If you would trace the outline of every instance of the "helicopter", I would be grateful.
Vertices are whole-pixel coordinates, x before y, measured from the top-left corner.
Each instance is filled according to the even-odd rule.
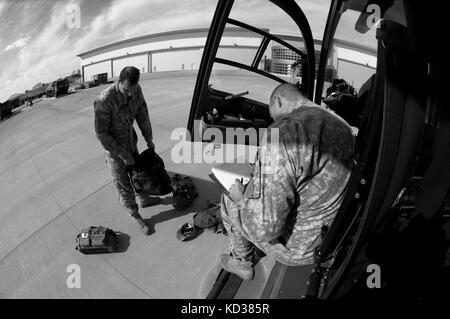
[[[387,297],[402,296],[406,298],[421,299],[448,296],[450,279],[448,251],[449,225],[450,150],[449,111],[444,99],[446,80],[446,64],[438,37],[440,6],[436,4],[425,7],[420,1],[374,1],[332,0],[317,60],[317,44],[313,38],[310,24],[300,4],[295,1],[267,0],[298,27],[296,31],[302,45],[296,45],[269,31],[232,17],[237,0],[220,0],[217,5],[203,54],[191,106],[187,127],[194,141],[201,140],[201,135],[193,138],[197,129],[212,128],[223,130],[239,127],[243,129],[268,127],[271,123],[266,96],[260,92],[271,92],[277,84],[289,82],[294,78],[288,71],[285,77],[262,64],[270,42],[284,47],[295,56],[293,69],[302,68],[297,83],[305,95],[317,104],[322,104],[323,94],[333,77],[347,75],[346,81],[358,80],[358,92],[355,96],[359,120],[356,141],[355,164],[344,201],[333,223],[323,231],[321,244],[315,252],[315,264],[296,267],[275,263],[261,293],[261,298],[292,298]],[[337,74],[330,68],[339,44],[339,31],[342,25],[349,25],[353,36],[362,42],[370,37],[373,46],[366,51],[374,53],[375,68],[370,68],[362,63],[357,71]],[[253,57],[245,63],[236,58],[224,57],[219,47],[225,29],[231,26],[241,28],[261,36],[262,40]],[[218,64],[233,68],[238,72],[246,72],[267,80],[255,94],[251,94],[252,89],[224,85],[216,68]],[[235,298],[248,288],[238,277],[221,270],[207,298]],[[212,110],[217,114],[228,114],[227,121],[210,121],[208,115]],[[237,139],[229,139],[224,143],[235,144]]]

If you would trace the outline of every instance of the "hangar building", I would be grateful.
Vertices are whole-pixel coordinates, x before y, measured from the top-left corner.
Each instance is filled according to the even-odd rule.
[[[81,59],[81,66],[83,81],[91,81],[94,74],[107,73],[109,78],[118,76],[123,67],[130,65],[137,67],[142,73],[181,70],[198,70],[203,52],[203,48],[208,34],[208,28],[158,33],[129,39],[102,46],[78,55]],[[226,36],[222,40],[220,46],[223,57],[233,60],[237,57],[241,60],[243,56],[252,59],[261,41],[261,37],[243,29],[226,29]]]
[[[143,73],[183,70],[198,70],[209,28],[198,28],[158,33],[128,39],[105,45],[79,54],[81,62],[82,81],[91,81],[94,75],[101,73],[107,73],[109,79],[118,77],[123,67],[130,65],[137,67]],[[375,72],[376,62],[376,49],[344,41],[335,40],[328,62],[329,77],[345,78],[358,89],[367,78]],[[251,64],[262,40],[260,35],[238,27],[226,29],[220,44],[218,55],[219,57],[240,62],[246,64]],[[272,42],[267,49],[261,63],[260,68],[280,76],[292,76],[291,65],[299,58],[297,54],[285,47]],[[277,35],[285,41],[297,47],[302,48],[303,44],[302,38],[288,35]],[[314,40],[316,54],[316,72],[320,53],[321,40]],[[229,69],[227,65],[217,64],[214,68]]]

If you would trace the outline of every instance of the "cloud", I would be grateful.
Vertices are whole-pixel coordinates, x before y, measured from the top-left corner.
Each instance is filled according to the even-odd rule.
[[[204,0],[195,1],[185,0],[178,0],[176,6],[173,5],[173,1],[155,0],[151,1],[143,0],[114,0],[111,4],[95,17],[91,21],[88,26],[82,26],[85,32],[85,34],[75,45],[79,53],[101,45],[128,38],[143,35],[178,29],[189,28],[193,26],[200,27],[206,27],[210,24],[214,11],[216,3],[212,1]]]
[[[77,60],[72,51],[69,40],[71,35],[66,25],[66,13],[65,9],[69,1],[52,3],[44,10],[45,18],[45,23],[42,24],[42,28],[36,32],[27,28],[18,29],[19,33],[26,34],[22,38],[7,46],[3,52],[2,63],[2,71],[0,74],[0,81],[5,84],[1,93],[0,91],[0,101],[4,100],[14,93],[22,92],[39,82],[48,82],[56,80],[58,77],[66,75],[78,67]],[[32,16],[33,8],[30,7],[30,11],[24,14]],[[23,48],[17,52],[10,51],[14,48]]]
[[[14,48],[16,48],[25,47],[27,43],[30,39],[28,38],[23,38],[16,40],[14,43],[7,45],[4,51],[8,51]]]

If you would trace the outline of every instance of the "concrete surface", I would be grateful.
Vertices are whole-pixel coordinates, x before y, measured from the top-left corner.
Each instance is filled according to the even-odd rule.
[[[106,86],[88,89],[56,99],[49,99],[14,111],[13,116],[0,122],[0,298],[204,298],[213,282],[219,253],[228,252],[228,243],[223,235],[204,232],[190,242],[178,242],[175,233],[184,222],[192,222],[193,212],[205,206],[206,199],[217,201],[221,191],[208,177],[212,165],[200,164],[174,164],[171,159],[171,149],[176,142],[169,139],[173,128],[186,126],[196,75],[191,72],[143,74],[141,83],[148,105],[155,138],[156,150],[162,157],[170,174],[179,173],[192,176],[200,195],[192,207],[183,212],[177,212],[172,208],[170,195],[158,206],[141,210],[143,217],[147,219],[154,233],[147,237],[141,235],[119,203],[115,189],[106,166],[103,151],[94,134],[93,100]],[[83,255],[75,250],[75,237],[81,229],[91,225],[103,225],[121,232],[119,252],[105,255]],[[263,264],[257,283],[243,285],[244,297],[257,298],[272,264],[269,260]],[[69,289],[66,284],[67,267],[72,264],[80,265],[81,272],[81,289]],[[145,144],[138,128],[139,150],[145,149]],[[248,79],[240,79],[244,90]]]

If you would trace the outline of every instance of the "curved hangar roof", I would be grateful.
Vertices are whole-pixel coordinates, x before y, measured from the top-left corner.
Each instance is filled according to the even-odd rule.
[[[181,30],[152,34],[128,39],[104,45],[94,49],[78,54],[82,61],[82,65],[86,65],[116,58],[151,52],[171,51],[203,48],[205,43],[209,28],[193,29]],[[261,40],[261,36],[240,28],[226,28],[226,36],[222,39],[221,46],[224,47],[228,46],[233,47],[258,47]]]

